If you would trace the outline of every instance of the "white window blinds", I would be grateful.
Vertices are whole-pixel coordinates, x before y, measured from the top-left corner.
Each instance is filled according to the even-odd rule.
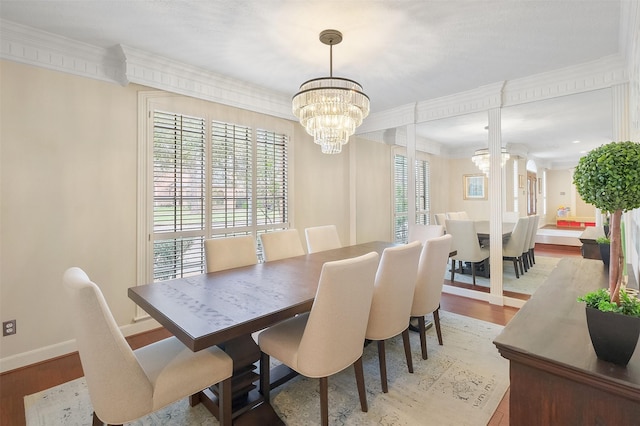
[[[408,173],[407,156],[400,154],[394,154],[394,242],[399,243],[406,243],[408,240]],[[416,224],[430,224],[430,196],[429,194],[430,180],[429,163],[425,160],[420,159],[416,160],[415,175]]]
[[[203,241],[205,234],[205,120],[200,118],[157,111],[154,115],[153,150],[154,150],[153,187],[154,280],[169,279],[203,271]]]
[[[287,154],[288,136],[252,127],[179,114],[153,110],[153,277],[155,282],[205,272],[204,240],[208,238],[248,234],[256,236],[260,231],[288,228],[288,180]]]
[[[394,156],[394,243],[400,243],[407,242],[408,238],[408,200],[407,157],[396,153]]]

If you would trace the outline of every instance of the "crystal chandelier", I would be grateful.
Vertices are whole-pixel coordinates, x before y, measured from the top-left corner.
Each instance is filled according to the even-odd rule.
[[[474,155],[472,156],[472,160],[477,167],[484,173],[489,177],[490,163],[490,156],[488,148],[483,148],[475,151]],[[501,148],[501,168],[505,165],[510,156],[505,148]]]
[[[369,113],[369,98],[362,90],[362,86],[355,81],[343,78],[334,78],[332,72],[332,47],[342,41],[342,34],[336,30],[323,30],[319,38],[321,42],[330,46],[330,72],[329,77],[318,78],[307,81],[301,85],[298,93],[294,95],[292,102],[292,111],[305,128],[308,134],[313,135],[315,143],[321,145],[322,154],[336,154],[341,152],[343,146]]]

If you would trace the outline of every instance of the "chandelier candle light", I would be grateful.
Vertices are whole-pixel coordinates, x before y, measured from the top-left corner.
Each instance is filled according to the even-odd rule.
[[[369,113],[370,103],[360,84],[350,79],[333,77],[332,66],[332,47],[342,41],[342,34],[336,30],[325,30],[320,33],[319,38],[321,42],[330,46],[330,72],[329,77],[323,77],[310,80],[301,85],[298,93],[293,97],[292,104],[293,112],[308,133],[314,137],[314,143],[321,145],[322,154],[336,154],[341,152],[343,146]]]
[[[475,151],[474,155],[472,156],[472,160],[477,167],[486,175],[489,176],[490,164],[490,156],[488,148],[483,148]],[[510,158],[509,154],[505,148],[501,148],[501,167],[503,167]]]

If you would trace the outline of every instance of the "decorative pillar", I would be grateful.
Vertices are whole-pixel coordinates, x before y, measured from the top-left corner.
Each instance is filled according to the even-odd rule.
[[[612,117],[613,141],[625,141],[630,140],[630,125],[629,102],[629,82],[618,84],[611,86],[612,94]]]
[[[489,187],[490,219],[490,288],[489,303],[503,306],[503,267],[502,244],[502,223],[503,201],[503,184],[501,164],[501,108],[493,108],[488,110],[488,145],[490,157]]]

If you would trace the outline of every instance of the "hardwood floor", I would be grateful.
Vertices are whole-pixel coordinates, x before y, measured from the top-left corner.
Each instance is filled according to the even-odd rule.
[[[25,425],[23,397],[77,378],[83,375],[78,355],[75,353],[4,373],[0,377],[0,425],[14,426]],[[498,306],[484,302],[448,294],[443,294],[441,302],[441,309],[447,311],[502,325],[506,325],[517,312],[516,308]],[[547,244],[536,244],[536,255],[562,257],[580,257],[580,253],[570,246]],[[163,328],[127,338],[130,345],[135,349],[171,335]],[[488,424],[492,426],[509,426],[509,418],[508,391]]]

